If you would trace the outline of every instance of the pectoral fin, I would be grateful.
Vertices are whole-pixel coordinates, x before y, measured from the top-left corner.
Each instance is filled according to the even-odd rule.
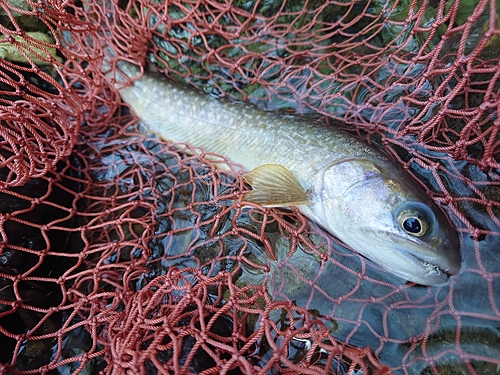
[[[282,165],[274,164],[266,164],[256,168],[247,174],[243,176],[244,180],[252,186],[252,190],[246,194],[244,198],[246,201],[255,203],[267,207],[271,207],[292,206],[310,203],[306,192],[291,172]]]

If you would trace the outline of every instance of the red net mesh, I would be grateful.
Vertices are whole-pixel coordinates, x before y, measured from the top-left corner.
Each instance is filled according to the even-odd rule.
[[[500,5],[495,0],[330,2],[324,1],[66,1],[2,1],[0,9],[0,178],[0,372],[12,374],[57,373],[151,373],[438,374],[496,374],[500,363],[500,262],[500,179],[500,94]],[[443,205],[460,233],[464,270],[444,286],[427,288],[401,282],[332,240],[296,212],[242,205],[243,186],[238,166],[188,145],[171,145],[140,133],[135,117],[101,73],[104,45],[114,52],[114,58],[154,65],[174,79],[206,91],[254,103],[268,109],[321,117],[323,121],[339,120],[368,141],[378,141]],[[235,173],[217,170],[216,163],[227,163]]]

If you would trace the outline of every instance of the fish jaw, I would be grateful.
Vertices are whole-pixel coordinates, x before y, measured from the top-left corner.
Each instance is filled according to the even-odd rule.
[[[393,274],[405,280],[422,285],[438,285],[446,283],[451,275],[457,274],[461,267],[460,247],[457,235],[437,205],[417,186],[404,174],[383,160],[357,159],[349,159],[336,162],[329,166],[316,177],[309,193],[312,205],[300,207],[301,211],[319,224],[351,248]],[[417,236],[404,230],[402,222],[407,212],[416,212],[421,216],[420,220],[428,222],[427,232],[422,235]]]
[[[346,243],[351,246],[357,249],[361,249],[362,254],[401,279],[421,285],[434,286],[442,285],[447,283],[450,276],[457,274],[460,270],[461,266],[461,260],[458,251],[458,244],[452,245],[451,241],[448,245],[436,243],[427,243],[423,241],[418,241],[411,244],[405,243],[401,246],[401,238],[396,238],[393,242],[384,237],[377,241],[372,234],[370,243],[371,247],[368,249],[357,241],[352,241],[347,239]],[[449,254],[446,256],[428,256],[429,253]],[[374,255],[373,252],[367,253],[367,251],[375,251]]]
[[[402,267],[393,273],[404,279],[407,279],[421,285],[435,286],[444,284],[448,282],[450,276],[457,274],[461,269],[460,258],[456,259],[453,257],[444,257],[441,259],[435,259],[427,260],[414,255],[408,252],[402,252],[401,255],[404,259],[401,263],[405,262],[406,267]],[[456,247],[447,246],[447,250],[446,251],[452,254],[457,254]],[[436,248],[442,249],[445,245],[436,246]],[[426,245],[422,244],[420,248]]]

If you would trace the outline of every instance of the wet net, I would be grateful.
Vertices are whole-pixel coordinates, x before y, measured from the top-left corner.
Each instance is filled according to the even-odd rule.
[[[325,374],[497,374],[500,363],[500,65],[500,4],[494,0],[278,1],[114,1],[0,0],[0,373],[5,374]],[[155,68],[179,82],[213,94],[296,115],[311,116],[343,127],[384,148],[441,204],[460,234],[463,271],[441,287],[422,287],[399,280],[343,246],[294,210],[266,209],[241,201],[245,188],[240,167],[217,155],[209,155],[195,145],[171,144],[143,132],[131,110],[101,72],[105,54],[112,72],[120,59]],[[225,163],[230,170],[215,168]]]

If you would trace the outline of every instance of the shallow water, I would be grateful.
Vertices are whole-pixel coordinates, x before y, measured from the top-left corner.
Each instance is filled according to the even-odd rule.
[[[428,151],[443,144],[443,134],[454,140],[467,124],[466,118],[454,119],[447,130],[428,143],[429,150],[420,148],[415,141],[418,131],[402,136],[408,127],[430,122],[443,108],[462,109],[482,100],[482,95],[459,95],[450,103],[434,102],[422,109],[404,102],[405,96],[418,88],[407,83],[421,77],[425,70],[425,64],[400,63],[390,59],[368,79],[356,79],[344,86],[337,81],[335,58],[320,60],[321,55],[340,53],[334,49],[366,26],[362,23],[333,38],[325,38],[313,44],[305,44],[295,36],[282,38],[278,29],[262,34],[262,40],[243,47],[234,45],[223,53],[234,59],[245,58],[248,52],[259,52],[261,60],[246,61],[238,71],[203,63],[192,47],[204,53],[204,40],[179,26],[167,32],[164,25],[158,26],[152,42],[172,55],[159,54],[174,72],[190,74],[190,82],[210,93],[231,95],[239,99],[245,97],[264,108],[337,119],[345,118],[357,124],[363,134],[385,144],[405,161],[411,161],[410,169],[442,202],[460,232],[464,269],[445,286],[429,288],[406,284],[342,247],[315,228],[306,227],[298,234],[293,232],[305,222],[285,211],[238,207],[233,177],[213,170],[212,165],[173,150],[153,139],[146,141],[134,132],[119,140],[93,134],[84,152],[93,168],[94,195],[86,213],[95,220],[93,231],[82,229],[80,242],[70,244],[75,252],[82,248],[81,239],[91,243],[82,274],[93,266],[138,271],[131,288],[136,292],[174,268],[201,268],[206,275],[215,275],[220,271],[232,272],[237,285],[264,284],[274,300],[290,300],[322,319],[337,339],[359,347],[369,346],[384,363],[392,366],[396,374],[469,374],[498,374],[500,353],[500,277],[499,170],[482,170],[463,161],[452,162],[442,153]],[[389,41],[408,38],[402,52],[418,52],[429,33],[401,34],[401,24],[387,23],[378,40],[367,34],[373,44],[361,44],[351,51],[361,59],[345,70],[343,77],[361,75],[363,64],[370,64],[371,54]],[[18,368],[32,368],[44,365],[60,348],[50,340],[34,340],[20,346]],[[87,353],[95,337],[82,328],[66,331],[62,345],[64,359]],[[490,17],[487,10],[473,23],[460,56],[472,54],[483,37],[483,26]],[[416,98],[424,103],[433,97],[445,77],[435,75],[420,81]],[[361,9],[331,3],[321,15],[322,19],[355,15]],[[107,251],[114,243],[140,240],[152,227],[156,235],[147,249],[127,245],[119,251]],[[463,31],[458,31],[454,38],[450,38],[441,52],[450,54],[443,62],[453,64]],[[68,317],[53,313],[39,332],[53,334]],[[23,293],[24,302],[35,307],[49,303],[26,282],[29,292]],[[464,148],[464,155],[472,161],[482,160],[482,146],[480,142]],[[257,12],[271,16],[282,6],[282,1],[264,1]],[[391,15],[392,20],[404,21],[412,2],[404,0]],[[29,314],[13,322],[22,330],[43,316],[30,310]],[[472,13],[469,3],[457,11],[455,27],[461,27]],[[214,51],[229,42],[215,33],[209,33],[207,42]],[[444,29],[438,28],[423,52],[428,54],[441,42]],[[88,361],[83,373],[93,373],[104,367],[102,356]],[[480,58],[497,59],[498,41],[491,41]],[[273,354],[268,344],[263,340],[258,342],[263,365]],[[429,27],[434,22],[433,7],[428,5],[420,26]],[[431,169],[422,167],[427,158],[442,165],[438,180]],[[317,11],[312,10],[294,21],[297,28],[312,20]],[[148,256],[147,270],[133,270],[133,261]],[[298,361],[303,354],[303,342],[296,340],[296,348],[290,352]],[[373,2],[369,15],[382,12],[387,2]],[[268,26],[261,19],[250,22],[258,34]],[[452,91],[456,82],[452,80],[437,93],[443,97]],[[490,77],[479,75],[470,80],[477,91],[483,88],[473,80],[488,82]],[[129,285],[111,282],[103,290],[127,289]],[[232,6],[253,9],[253,1],[235,1]],[[1,362],[8,362],[15,343],[11,340]],[[179,50],[164,39],[167,34],[183,47]],[[287,324],[276,311],[272,316],[284,328]],[[102,304],[100,312],[124,307]],[[313,30],[316,36],[323,37],[319,21]],[[292,12],[301,7],[300,2],[288,2]],[[492,108],[489,113],[491,125],[498,114]],[[346,371],[343,364],[335,365],[338,375]],[[72,371],[74,367],[61,365],[60,373]],[[233,21],[224,15],[221,22],[227,26]],[[248,327],[257,327],[260,321],[247,321]],[[407,117],[418,118],[417,124],[408,124]],[[384,127],[388,130],[384,139],[378,135]],[[485,126],[472,131],[480,134],[487,130]],[[265,87],[254,82],[257,73]],[[373,82],[385,87],[381,93]],[[311,0],[309,5],[313,8],[319,3]],[[286,228],[276,222],[285,219]],[[86,296],[93,290],[82,288]]]

